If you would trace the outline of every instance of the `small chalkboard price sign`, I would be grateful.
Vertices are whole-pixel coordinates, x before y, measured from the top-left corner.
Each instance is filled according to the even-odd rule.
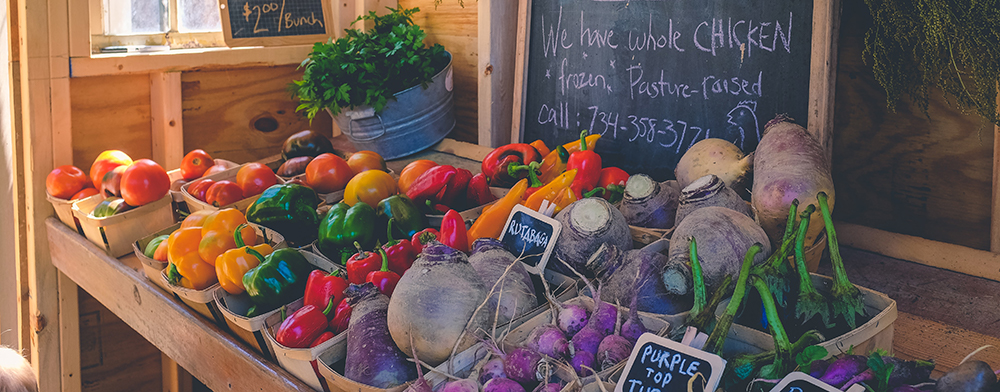
[[[780,381],[770,392],[836,392],[840,390],[804,373],[800,372],[793,372]],[[847,391],[852,392],[865,390],[861,385],[856,385]]]
[[[689,392],[689,383],[694,388],[690,391],[716,391],[727,362],[720,357],[650,333],[644,333],[638,340],[632,352],[622,377],[617,384],[615,392]]]
[[[499,240],[505,248],[516,256],[523,257],[522,261],[526,264],[528,270],[539,275],[544,269],[551,254],[561,231],[561,223],[536,211],[530,209],[522,205],[516,205],[509,216]]]
[[[231,47],[244,46],[272,46],[302,44],[311,44],[317,42],[325,42],[336,35],[336,30],[331,1],[325,0],[219,0],[225,42]]]

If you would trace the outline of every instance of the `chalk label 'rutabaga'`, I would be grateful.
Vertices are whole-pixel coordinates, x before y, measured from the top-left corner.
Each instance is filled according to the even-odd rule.
[[[523,205],[517,205],[510,214],[499,239],[506,249],[516,256],[520,256],[522,261],[526,264],[528,270],[535,273],[540,273],[545,267],[561,230],[561,223],[536,211],[531,210]]]
[[[718,385],[726,362],[720,357],[665,338],[646,333],[639,338],[631,354],[627,365],[616,387],[616,392],[688,392],[690,383],[695,391],[714,391]]]

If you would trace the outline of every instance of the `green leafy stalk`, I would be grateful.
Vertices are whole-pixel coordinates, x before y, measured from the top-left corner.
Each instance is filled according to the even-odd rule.
[[[698,258],[696,241],[693,236],[689,238],[689,253],[692,271],[694,298],[694,303],[690,313],[696,315],[706,308],[706,289],[701,264]]]
[[[774,294],[776,300],[779,305],[784,306],[785,302],[784,293],[789,291],[787,275],[790,271],[789,265],[785,261],[790,253],[795,237],[796,230],[795,223],[799,201],[795,198],[790,205],[784,234],[778,250],[772,253],[766,262],[755,268],[754,274],[763,277]]]
[[[712,296],[708,301],[705,307],[699,313],[691,312],[692,317],[687,320],[687,325],[697,328],[700,331],[709,331],[712,322],[715,321],[715,310],[724,298],[728,296],[733,280],[732,276],[726,275],[722,283],[716,289]]]
[[[833,315],[842,315],[851,329],[856,328],[856,315],[864,316],[865,312],[862,295],[855,285],[850,283],[839,250],[839,246],[828,203],[828,197],[824,192],[820,192],[817,197],[821,212],[824,220],[830,254],[834,275],[833,287],[831,288]]]
[[[726,369],[727,387],[741,380],[746,380],[758,373],[761,368],[774,360],[776,351],[771,350],[755,354],[741,354],[731,359]],[[825,340],[824,336],[817,331],[811,330],[802,335],[791,347],[790,356],[794,358],[798,369],[807,369],[812,361],[824,358],[828,353],[824,347],[814,345]]]
[[[771,292],[765,281],[754,277],[753,284],[761,297],[771,333],[774,340],[775,351],[774,362],[761,368],[761,377],[771,379],[778,379],[782,378],[789,373],[792,356],[792,348],[788,336],[778,315],[778,311]]]
[[[815,206],[810,204],[802,214],[795,240],[795,253],[796,269],[798,273],[800,283],[798,301],[796,304],[796,318],[804,324],[817,315],[821,316],[824,324],[829,324],[830,316],[829,307],[824,297],[818,292],[813,284],[805,264],[804,253],[804,245],[806,233],[810,222],[810,217],[815,210]]]
[[[730,329],[736,314],[744,299],[749,278],[751,265],[754,258],[762,249],[761,243],[756,243],[748,249],[744,259],[733,295],[730,300],[723,315],[717,322],[704,347],[703,351],[715,353],[721,356],[723,345]]]

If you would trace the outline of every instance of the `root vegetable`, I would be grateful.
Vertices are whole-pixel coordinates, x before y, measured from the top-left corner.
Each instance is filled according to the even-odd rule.
[[[507,378],[507,374],[504,370],[505,365],[503,358],[497,357],[485,363],[480,371],[480,374],[478,378],[480,385],[485,385],[490,380],[494,378]]]
[[[479,392],[481,386],[474,381],[470,379],[462,379],[448,382],[437,392]]]
[[[491,314],[497,314],[497,324],[503,324],[518,316],[527,313],[538,304],[531,278],[524,265],[497,240],[490,238],[482,238],[474,241],[472,252],[468,259],[470,264],[475,270],[486,288],[492,288],[502,278],[495,291],[490,295],[487,310]]]
[[[651,228],[665,229],[673,227],[680,197],[674,187],[659,183],[646,174],[637,174],[629,177],[626,183],[624,197],[619,206],[619,210],[624,216],[629,225]]]
[[[548,377],[549,367],[545,361],[544,357],[538,352],[530,349],[521,347],[513,349],[505,358],[505,371],[510,379],[523,384],[535,383],[543,380]]]
[[[830,196],[830,208],[833,206],[834,189],[830,166],[824,151],[817,141],[803,128],[782,115],[770,121],[765,128],[763,136],[754,155],[754,178],[751,200],[759,222],[775,246],[781,241],[790,205],[796,198],[802,206],[811,204],[818,205],[816,195],[821,191]],[[823,229],[823,224],[817,219],[811,223],[806,235],[806,246],[812,246]]]
[[[596,357],[601,342],[604,336],[594,327],[589,325],[582,329],[572,337],[571,343],[573,348],[574,356],[581,351],[586,351]]]
[[[584,264],[595,251],[603,244],[615,245],[620,249],[632,249],[632,240],[629,228],[625,218],[619,210],[603,199],[599,198],[587,198],[574,203],[558,213],[554,218],[562,224],[562,229],[553,253],[555,258],[566,262],[574,269],[586,271]],[[556,264],[553,268],[566,272],[562,265]]]
[[[612,245],[605,244],[600,247],[588,261],[588,268],[597,272],[596,276],[601,283],[601,297],[603,301],[620,303],[631,302],[634,296],[638,296],[637,306],[639,311],[661,314],[677,314],[690,308],[690,300],[686,297],[674,295],[667,291],[659,275],[667,263],[667,257],[660,253],[645,249],[622,250]]]
[[[713,174],[719,177],[726,185],[740,193],[745,193],[745,181],[748,173],[755,163],[754,154],[746,155],[734,144],[726,140],[715,138],[710,138],[698,142],[689,148],[681,158],[676,166],[675,173],[679,186],[683,189],[702,176]]]
[[[589,314],[585,308],[579,305],[573,304],[558,304],[559,308],[557,318],[557,324],[560,329],[565,332],[567,337],[571,337],[578,333],[589,321]]]
[[[421,254],[400,279],[389,302],[388,313],[389,330],[393,339],[401,350],[410,351],[410,334],[413,334],[413,343],[422,359],[432,366],[437,366],[451,355],[456,345],[458,351],[468,348],[479,339],[490,323],[489,313],[480,309],[486,298],[488,290],[484,285],[464,254],[437,241],[433,241],[425,246]]]
[[[620,335],[613,334],[605,337],[601,342],[598,348],[596,359],[601,370],[606,370],[616,365],[622,361],[627,360],[634,345],[627,339]]]
[[[771,251],[767,235],[754,221],[745,215],[724,207],[706,207],[695,210],[678,225],[673,234],[673,238],[687,239],[693,237],[697,240],[699,255],[706,285],[709,291],[717,288],[724,278],[738,273],[745,250],[755,243],[764,244],[762,251],[754,258],[754,265],[763,263]],[[690,268],[689,243],[683,240],[671,242],[668,254],[668,263],[662,274],[663,284],[668,293],[678,295],[685,295],[692,291],[693,280]]]
[[[846,355],[831,363],[824,374],[818,379],[834,387],[839,388],[852,378],[863,372],[868,368],[867,363],[867,357],[859,355]]]
[[[574,355],[571,361],[571,365],[579,377],[587,376],[593,374],[593,370],[595,358],[594,354],[588,351],[577,351]]]
[[[569,346],[569,342],[562,330],[553,324],[543,324],[537,326],[530,332],[526,341],[526,347],[537,351],[552,358],[562,358],[568,356]]]
[[[347,346],[344,376],[354,381],[377,388],[385,389],[400,385],[417,377],[412,365],[406,361],[406,357],[392,340],[387,323],[387,310],[390,299],[383,294],[371,282],[360,285],[350,285],[345,293],[353,309],[352,316],[347,332]]]
[[[559,383],[549,382],[551,383],[544,383],[535,388],[532,392],[557,392],[562,391],[563,385]]]
[[[987,363],[980,361],[968,361],[957,366],[938,379],[934,391],[937,392],[988,392],[996,390],[997,384],[997,376]]]
[[[630,305],[628,318],[622,325],[621,335],[634,345],[639,337],[644,333],[648,332],[648,330],[639,318],[638,315],[638,300],[639,296],[634,294]],[[635,291],[638,295],[639,290]]]
[[[749,204],[744,201],[734,190],[726,186],[724,182],[717,176],[712,173],[695,180],[689,185],[681,190],[675,221],[678,225],[690,213],[699,208],[714,206],[729,208],[752,218],[754,214]]]
[[[516,381],[506,378],[495,378],[488,381],[483,387],[483,392],[525,392],[525,389]]]

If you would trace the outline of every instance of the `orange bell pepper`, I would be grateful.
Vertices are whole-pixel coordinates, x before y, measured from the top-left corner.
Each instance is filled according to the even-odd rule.
[[[218,281],[213,266],[203,261],[198,252],[199,245],[201,240],[201,228],[190,227],[177,230],[171,234],[168,240],[167,254],[169,263],[167,277],[171,284],[178,285],[189,289],[200,290],[207,288]]]
[[[559,146],[545,155],[539,170],[539,179],[546,184],[550,182],[556,177],[564,172],[570,154],[579,150],[582,146],[578,138],[577,140],[567,143],[561,146],[564,153],[560,150]],[[598,140],[602,136],[599,134],[592,134],[585,137],[585,142],[589,151],[594,149]]]
[[[515,205],[520,203],[528,187],[528,179],[522,179],[514,185],[508,193],[504,197],[497,201],[489,208],[485,209],[469,230],[466,237],[471,241],[480,238],[498,238],[502,232],[505,223]]]
[[[554,201],[561,191],[567,188],[571,185],[577,174],[577,170],[573,169],[565,172],[555,179],[536,191],[527,198],[523,204],[530,209],[537,211],[544,200]]]
[[[233,249],[228,250],[217,258],[215,262],[215,271],[221,287],[229,293],[235,295],[245,292],[245,287],[243,283],[243,277],[250,269],[254,268],[260,264],[260,259],[248,252],[251,248],[264,256],[268,256],[274,249],[267,243],[254,246],[249,246],[243,243],[242,237],[234,234],[233,238],[236,243],[237,247]],[[241,229],[246,225],[241,225]]]
[[[203,261],[214,266],[217,258],[226,251],[238,247],[234,239],[234,232],[239,228],[243,243],[252,246],[256,244],[256,234],[252,228],[245,225],[247,221],[243,213],[233,208],[227,208],[216,212],[207,217],[201,229],[201,239],[198,251]]]
[[[534,147],[538,150],[540,155],[544,157],[548,155],[551,151],[546,145],[543,140],[539,139],[532,142],[528,145],[530,145]]]
[[[183,220],[181,224],[181,228],[194,227],[202,227],[207,218],[217,211],[211,210],[200,210],[190,214]]]

